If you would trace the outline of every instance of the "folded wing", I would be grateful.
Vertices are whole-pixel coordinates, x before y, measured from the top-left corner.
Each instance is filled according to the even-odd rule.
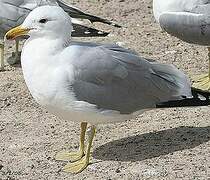
[[[185,96],[190,97],[191,95],[190,84],[188,78],[180,71],[171,65],[166,65],[146,60],[137,56],[136,53],[130,51],[114,45],[110,45],[80,44],[82,43],[73,45],[80,53],[74,55],[80,58],[74,58],[73,64],[76,70],[75,76],[75,80],[72,86],[74,92],[78,100],[88,102],[95,105],[100,109],[121,111],[119,112],[123,114],[128,114],[143,109],[156,107],[156,104],[160,102],[165,102],[170,100],[181,99]]]

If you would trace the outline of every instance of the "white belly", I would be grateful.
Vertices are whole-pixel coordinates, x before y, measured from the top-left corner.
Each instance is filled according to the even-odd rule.
[[[76,122],[87,122],[91,124],[96,124],[113,123],[120,122],[131,119],[132,117],[132,115],[122,115],[118,113],[114,112],[108,112],[110,113],[102,112],[88,112],[80,110],[73,110],[75,109],[69,110],[71,109],[67,110],[59,109],[51,106],[47,106],[46,109],[53,114],[62,119],[71,121]]]

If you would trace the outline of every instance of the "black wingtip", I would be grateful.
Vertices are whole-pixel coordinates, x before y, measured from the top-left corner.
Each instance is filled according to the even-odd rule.
[[[110,34],[108,33],[110,32],[106,32],[93,28],[82,25],[77,24],[73,24],[73,28],[74,30],[72,32],[72,37],[105,37]]]
[[[73,18],[88,19],[91,23],[98,22],[99,22],[110,25],[114,27],[121,28],[122,26],[118,24],[117,24],[112,21],[96,16],[86,13],[85,13],[77,8],[74,7],[69,5],[61,0],[57,0],[58,5],[64,9],[64,11],[66,11],[69,15],[69,16]]]
[[[97,22],[99,22],[113,26],[113,27],[122,28],[122,26],[118,24],[114,23],[116,22],[111,21],[101,18],[93,16],[91,16],[96,18],[92,19],[90,17],[89,21],[92,23]]]
[[[206,106],[210,105],[210,92],[209,92],[194,88],[191,89],[193,97],[191,98],[184,98],[180,100],[169,101],[167,102],[160,103],[156,105],[156,108],[166,108],[183,107],[193,107]]]

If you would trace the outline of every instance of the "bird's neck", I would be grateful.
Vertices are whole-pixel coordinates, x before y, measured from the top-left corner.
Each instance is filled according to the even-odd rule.
[[[23,53],[31,54],[36,57],[38,54],[39,58],[41,54],[42,56],[47,55],[52,55],[56,54],[60,51],[62,51],[65,47],[69,45],[71,40],[70,38],[66,40],[65,38],[65,40],[61,38],[51,39],[53,38],[29,38],[25,43],[23,49]]]
[[[28,69],[29,67],[34,68],[41,68],[41,66],[45,66],[46,65],[49,67],[53,65],[56,65],[56,62],[59,60],[53,61],[53,59],[54,59],[61,53],[70,42],[70,39],[69,41],[65,41],[61,39],[41,38],[29,38],[25,43],[23,47],[21,58],[21,62],[23,67],[23,69],[26,65]]]

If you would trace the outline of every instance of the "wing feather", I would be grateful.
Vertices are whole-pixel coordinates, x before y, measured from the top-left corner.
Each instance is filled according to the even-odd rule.
[[[99,45],[93,44],[93,46],[77,44],[75,43],[76,48],[80,54],[75,54],[75,61],[72,62],[75,69],[75,80],[72,86],[74,92],[78,100],[88,102],[95,105],[100,109],[111,110],[117,110],[124,114],[131,113],[142,109],[155,107],[157,103],[175,99],[180,99],[184,96],[191,96],[190,85],[188,78],[180,71],[173,66],[161,64],[157,62],[147,61],[146,59],[138,57],[135,53],[115,45]]]

